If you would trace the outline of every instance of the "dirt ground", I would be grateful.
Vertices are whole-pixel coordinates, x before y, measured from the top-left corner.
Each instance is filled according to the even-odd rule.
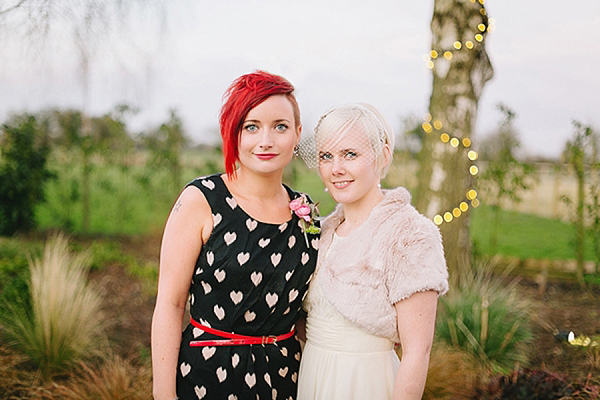
[[[597,379],[600,374],[600,357],[591,357],[589,348],[576,347],[555,339],[555,332],[560,331],[573,331],[577,337],[582,334],[588,336],[600,335],[600,287],[585,292],[575,284],[549,282],[543,295],[539,293],[538,285],[534,281],[524,279],[518,284],[519,292],[532,301],[534,341],[528,347],[531,368],[540,369],[566,374],[573,378],[586,378],[589,372]],[[115,351],[122,356],[149,355],[150,339],[150,327],[155,298],[152,288],[143,284],[135,277],[127,274],[121,265],[111,265],[94,274],[93,279],[103,285],[106,302],[106,311],[112,323],[109,334]],[[124,251],[135,251],[137,256],[149,259],[157,259],[160,240],[145,238],[123,243]]]

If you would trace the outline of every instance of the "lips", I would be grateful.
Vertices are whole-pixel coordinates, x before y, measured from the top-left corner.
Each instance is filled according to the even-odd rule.
[[[347,187],[353,181],[349,180],[343,180],[345,181],[341,181],[333,182],[334,187],[337,189],[343,189]]]
[[[260,159],[263,160],[269,160],[277,156],[277,153],[255,153],[255,156]]]

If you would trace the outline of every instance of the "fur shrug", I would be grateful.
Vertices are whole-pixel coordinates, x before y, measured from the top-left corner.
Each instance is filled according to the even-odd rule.
[[[374,207],[366,221],[332,249],[329,255],[325,256],[332,241],[335,230],[345,219],[340,205],[322,221],[322,227],[317,266],[320,284],[326,297],[340,313],[369,333],[399,342],[395,304],[417,292],[432,290],[442,296],[448,289],[448,276],[440,232],[433,222],[419,213],[410,203],[410,194],[405,188],[399,188],[384,191],[384,199]]]

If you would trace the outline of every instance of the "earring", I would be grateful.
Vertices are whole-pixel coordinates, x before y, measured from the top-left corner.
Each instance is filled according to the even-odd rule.
[[[377,185],[380,190],[381,188],[381,183],[377,183],[379,184]]]
[[[325,194],[326,193],[328,192],[328,188],[326,186],[324,189]]]

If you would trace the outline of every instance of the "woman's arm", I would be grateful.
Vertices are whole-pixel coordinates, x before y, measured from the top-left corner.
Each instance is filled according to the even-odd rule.
[[[422,399],[428,370],[430,352],[433,340],[434,332],[438,293],[434,291],[426,291],[413,294],[408,298],[395,303],[397,317],[398,331],[401,339],[402,353],[401,363],[396,377],[394,391],[394,400]]]
[[[183,320],[190,285],[196,261],[202,245],[210,235],[213,225],[211,209],[203,195],[197,188],[187,187],[180,195],[171,211],[166,223],[161,246],[157,299],[153,316],[151,338],[153,378],[153,395],[156,400],[173,400],[176,396],[176,375]]]

